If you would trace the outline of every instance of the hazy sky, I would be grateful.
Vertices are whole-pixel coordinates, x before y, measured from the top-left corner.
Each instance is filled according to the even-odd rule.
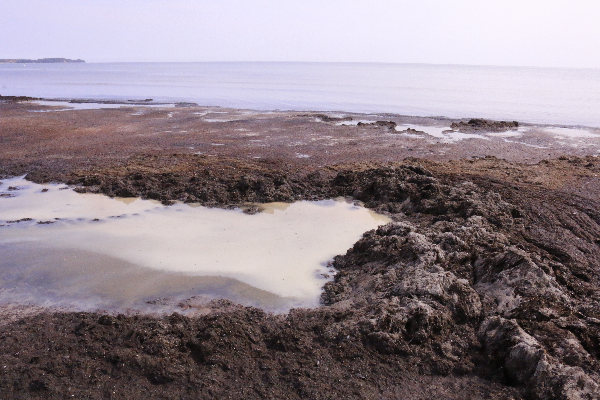
[[[600,2],[596,0],[394,0],[81,0],[0,0],[0,58],[31,58],[54,57],[82,58],[89,62],[132,61],[323,61],[467,64],[574,67],[600,67]]]

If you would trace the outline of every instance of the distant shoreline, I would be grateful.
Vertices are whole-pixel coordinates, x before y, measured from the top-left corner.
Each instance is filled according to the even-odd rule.
[[[0,64],[8,64],[29,63],[85,63],[85,61],[81,59],[75,59],[77,60],[62,58],[43,58],[35,60],[31,59],[0,59]]]

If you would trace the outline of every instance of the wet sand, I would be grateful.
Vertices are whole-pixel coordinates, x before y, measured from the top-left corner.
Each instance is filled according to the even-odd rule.
[[[454,120],[386,115],[363,115],[339,113],[261,112],[203,107],[133,107],[36,113],[50,108],[25,102],[0,102],[0,173],[3,177],[24,175],[36,182],[59,182],[76,186],[78,191],[161,200],[166,205],[176,200],[226,208],[251,203],[350,196],[396,221],[368,233],[346,253],[335,258],[336,279],[325,285],[321,308],[298,309],[284,315],[273,315],[222,300],[203,305],[197,316],[114,315],[46,310],[14,304],[3,307],[0,392],[14,398],[143,398],[429,398],[598,398],[600,339],[600,234],[598,130],[579,127],[527,126],[493,132],[465,127],[447,133]]]

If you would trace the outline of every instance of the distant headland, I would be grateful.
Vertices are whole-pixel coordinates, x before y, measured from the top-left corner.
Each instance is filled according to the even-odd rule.
[[[85,63],[85,61],[80,59],[72,60],[74,59],[58,58],[43,58],[35,60],[31,59],[0,59],[0,63]]]

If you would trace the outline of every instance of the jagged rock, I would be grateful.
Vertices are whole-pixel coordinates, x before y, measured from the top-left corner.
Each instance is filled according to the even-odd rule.
[[[481,119],[471,119],[467,122],[462,121],[458,122],[453,122],[451,125],[451,129],[466,133],[479,132],[500,132],[517,129],[519,127],[519,123],[516,121],[496,121]]]
[[[397,131],[393,133],[402,134],[402,133],[406,134],[415,135],[420,135],[420,136],[424,135],[428,135],[423,131],[417,130],[412,128],[408,128],[402,131]],[[394,129],[395,131],[395,126]]]
[[[508,378],[518,383],[527,385],[528,391],[532,396],[541,399],[562,399],[566,400],[593,399],[600,398],[599,385],[579,367],[572,367],[566,366],[549,355],[541,344],[534,338],[523,330],[515,321],[497,317],[490,317],[482,323],[479,333],[480,338],[488,355],[496,362],[503,366]]]
[[[352,121],[353,117],[333,117],[323,114],[316,114],[314,116],[320,119],[324,122],[335,122]]]
[[[369,126],[382,127],[386,128],[390,130],[395,130],[397,123],[392,121],[377,121],[373,123],[363,122],[358,122],[357,126]]]

